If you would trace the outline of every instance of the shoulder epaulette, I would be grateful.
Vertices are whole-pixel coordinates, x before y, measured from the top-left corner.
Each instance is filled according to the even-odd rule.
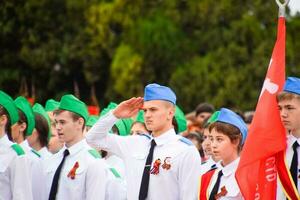
[[[113,173],[116,178],[121,178],[120,174],[119,174],[115,168],[110,168],[110,171]]]
[[[143,133],[141,134],[137,134],[141,136],[145,136],[146,138],[151,139],[151,136],[147,134]]]
[[[36,150],[32,149],[31,148],[31,152],[32,152],[37,156],[40,158],[41,157],[40,152],[39,154]]]
[[[18,156],[22,155],[26,154],[25,153],[21,146],[17,144],[13,144],[12,146],[11,144],[12,149],[16,152]]]
[[[101,158],[101,156],[98,151],[94,149],[91,149],[87,151],[95,158]]]
[[[179,141],[180,141],[190,146],[194,144],[188,139],[183,137],[180,137]]]

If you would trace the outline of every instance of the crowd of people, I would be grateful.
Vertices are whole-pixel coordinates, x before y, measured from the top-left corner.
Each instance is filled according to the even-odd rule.
[[[0,199],[7,200],[56,200],[91,200],[95,199],[122,200],[162,200],[189,200],[244,199],[235,177],[235,173],[254,113],[253,111],[243,113],[235,109],[223,108],[216,109],[210,103],[201,103],[196,107],[195,111],[185,115],[177,105],[176,94],[168,87],[153,83],[145,87],[143,97],[134,97],[124,101],[119,104],[111,103],[97,115],[89,115],[86,104],[71,94],[66,94],[58,101],[49,98],[44,107],[38,103],[31,105],[26,98],[21,96],[13,99],[3,91],[0,91]],[[288,77],[283,90],[276,95],[281,120],[286,130],[287,139],[286,162],[295,187],[300,191],[300,122],[300,79],[295,77]],[[287,199],[278,181],[277,194],[277,199],[282,200]]]

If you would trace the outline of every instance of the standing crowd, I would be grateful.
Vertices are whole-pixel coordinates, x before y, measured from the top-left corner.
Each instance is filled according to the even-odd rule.
[[[244,114],[236,110],[225,108],[216,109],[209,103],[201,103],[193,113],[185,116],[181,109],[177,106],[176,95],[171,88],[154,83],[146,85],[143,97],[134,97],[118,104],[111,103],[101,111],[100,116],[89,115],[86,104],[73,95],[67,94],[61,97],[60,102],[49,98],[44,107],[36,102],[33,106],[23,96],[13,99],[4,92],[0,90],[0,200],[104,200],[193,200],[197,199],[204,200],[237,200],[244,199],[235,177],[235,173],[239,163],[239,157],[247,137],[248,130],[254,113],[250,112]],[[286,131],[287,140],[286,163],[295,187],[300,191],[300,86],[300,79],[295,77],[288,77],[283,90],[277,96],[278,107],[281,119]],[[277,200],[287,199],[278,180],[277,193]]]

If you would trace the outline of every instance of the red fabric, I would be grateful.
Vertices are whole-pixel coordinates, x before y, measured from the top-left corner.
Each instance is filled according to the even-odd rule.
[[[100,111],[99,107],[97,106],[90,106],[92,105],[88,106],[88,109],[89,115],[99,115]]]
[[[282,169],[283,159],[279,159],[285,154],[286,144],[286,135],[285,130],[281,121],[276,96],[283,88],[285,81],[285,18],[281,17],[278,20],[277,39],[273,51],[272,56],[262,90],[257,105],[253,120],[249,130],[248,135],[241,156],[238,168],[236,172],[236,178],[240,188],[241,192],[246,200],[251,200],[256,199],[265,200],[276,199],[277,175],[277,165]],[[286,181],[288,177],[286,175],[286,166],[284,171],[278,171]],[[292,188],[292,184],[288,184],[284,187]]]
[[[199,200],[205,200],[209,199],[207,197],[207,190],[209,185],[211,181],[211,179],[213,175],[216,170],[217,169],[212,169],[214,170],[211,170],[207,172],[201,176],[200,188],[199,191],[200,189],[199,196]]]

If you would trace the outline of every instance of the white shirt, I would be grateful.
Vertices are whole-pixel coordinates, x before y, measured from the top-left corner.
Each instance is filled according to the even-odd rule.
[[[300,138],[298,138],[298,139],[291,134],[287,136],[287,142],[286,157],[286,161],[288,169],[289,170],[291,165],[293,154],[294,156],[293,144],[297,141],[299,145],[300,145]],[[286,199],[286,195],[284,193],[280,182],[278,177],[277,194],[277,200],[284,200]],[[297,148],[298,158],[298,176],[300,175],[299,170],[300,172],[300,146],[299,147]],[[298,177],[298,192],[300,195],[300,180]]]
[[[223,175],[221,178],[220,184],[219,188],[218,193],[220,192],[222,187],[225,187],[227,193],[225,196],[221,196],[219,200],[241,200],[245,199],[243,198],[235,178],[235,172],[238,166],[238,165],[240,158],[238,158],[232,162],[224,167],[221,165],[221,161],[217,163],[217,168],[211,180],[211,182],[208,188],[208,194],[210,195],[211,192],[217,180],[218,175],[219,171],[221,171],[222,169]]]
[[[43,169],[42,160],[40,159],[40,155],[37,154],[35,150],[32,149],[29,145],[27,140],[24,140],[20,145],[28,156],[30,165],[31,177],[32,185],[33,199],[36,200],[40,200],[45,198],[45,187],[44,185],[45,181],[45,177],[43,174]]]
[[[5,134],[0,140],[0,200],[33,200],[32,194],[32,190],[30,170],[28,159],[27,155],[18,155],[12,147],[11,147],[14,143],[11,142]]]
[[[200,169],[201,171],[200,175],[202,175],[206,173],[207,172],[213,168],[211,167],[216,167],[216,162],[210,157],[206,162],[202,164]]]
[[[41,155],[41,159],[46,159],[51,158],[49,157],[53,154],[49,152],[47,148],[48,147],[44,147],[42,148],[37,152]]]
[[[159,173],[155,175],[154,174],[150,174],[149,186],[147,199],[156,200],[164,199],[165,200],[190,200],[197,199],[197,186],[199,178],[201,162],[199,154],[194,145],[188,140],[183,138],[175,133],[174,129],[171,129],[160,136],[154,138],[157,145],[154,150],[152,166],[157,159],[161,159],[161,164],[159,168]],[[86,136],[88,142],[92,145],[106,150],[115,154],[124,160],[126,170],[127,194],[127,200],[136,200],[138,198],[142,176],[145,164],[149,151],[152,137],[148,135],[127,136],[125,137],[107,133],[118,119],[110,111],[109,113],[100,118],[96,124],[90,129]],[[163,169],[162,166],[166,158],[171,165],[170,169]]]
[[[125,168],[124,161],[119,157],[115,155],[110,153],[109,151],[108,154],[105,158],[106,161],[108,165],[115,169],[118,173],[119,174],[121,179],[125,179],[123,178],[127,175],[125,175]]]
[[[68,200],[66,199],[75,200],[101,200],[105,199],[106,190],[107,184],[107,178],[109,173],[110,173],[103,159],[94,157],[89,151],[93,149],[88,145],[84,139],[79,142],[75,144],[68,148],[70,154],[66,158],[60,174],[60,176],[56,198],[58,200]],[[46,160],[47,165],[45,169],[46,177],[46,183],[47,199],[49,196],[51,187],[54,175],[57,169],[63,158],[63,153],[67,147],[63,147],[59,152],[51,156],[50,158]],[[68,176],[68,175],[75,165],[77,161],[79,165],[75,173],[74,179]]]

